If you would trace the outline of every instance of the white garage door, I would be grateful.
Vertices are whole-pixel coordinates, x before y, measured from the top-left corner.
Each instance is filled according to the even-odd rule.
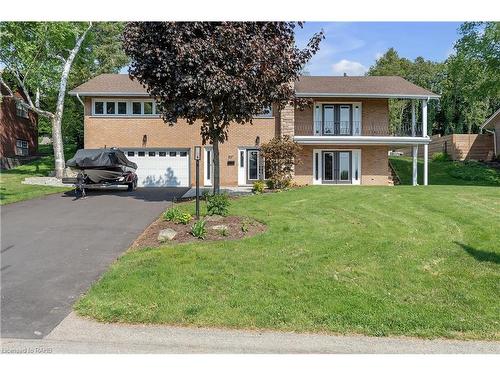
[[[137,149],[133,150],[124,150],[127,158],[137,164],[137,168],[136,173],[138,177],[138,186],[143,187],[186,187],[190,185],[189,180],[189,155],[188,151],[175,150],[169,149]]]

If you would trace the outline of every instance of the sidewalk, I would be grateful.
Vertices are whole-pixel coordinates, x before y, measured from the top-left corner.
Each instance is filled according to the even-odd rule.
[[[142,325],[110,324],[99,323],[78,317],[72,313],[48,335],[41,340],[1,339],[2,353],[16,352],[51,353],[389,353],[433,353],[437,354],[452,353],[500,353],[500,342],[445,340],[427,340],[408,338],[383,338],[360,336],[338,336],[318,334],[304,334],[257,331],[232,330],[205,328],[187,328],[164,326]]]

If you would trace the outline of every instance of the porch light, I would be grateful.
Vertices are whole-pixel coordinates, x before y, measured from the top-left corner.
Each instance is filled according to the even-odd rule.
[[[144,133],[142,141],[143,145],[146,145],[147,141],[147,135],[145,134]]]
[[[260,136],[257,136],[255,140],[255,145],[258,146],[260,145]]]

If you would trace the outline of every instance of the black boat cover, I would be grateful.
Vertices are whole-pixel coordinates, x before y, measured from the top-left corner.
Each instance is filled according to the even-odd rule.
[[[134,163],[128,160],[123,151],[116,149],[79,149],[72,159],[68,160],[66,164],[71,167],[84,169],[91,168],[100,168],[102,169],[107,168],[128,167],[133,169],[137,169],[137,165]]]

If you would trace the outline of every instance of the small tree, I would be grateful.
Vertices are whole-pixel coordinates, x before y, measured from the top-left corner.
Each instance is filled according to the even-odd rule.
[[[301,146],[292,140],[287,136],[283,137],[277,137],[265,144],[261,145],[261,154],[265,161],[266,177],[273,188],[280,189],[288,187],[291,181],[294,168],[299,162],[298,155],[301,150]]]
[[[253,116],[275,103],[280,107],[294,100],[293,82],[297,79],[304,66],[318,50],[324,33],[319,32],[311,38],[306,48],[301,50],[295,46],[294,31],[296,24],[292,22],[130,22],[124,29],[124,46],[126,53],[133,59],[128,73],[140,82],[157,101],[157,107],[165,122],[172,124],[182,117],[191,125],[198,119],[201,123],[202,144],[210,143],[213,147],[214,179],[214,193],[218,193],[220,185],[219,170],[219,144],[228,139],[228,127],[231,122],[243,123],[252,121]]]

